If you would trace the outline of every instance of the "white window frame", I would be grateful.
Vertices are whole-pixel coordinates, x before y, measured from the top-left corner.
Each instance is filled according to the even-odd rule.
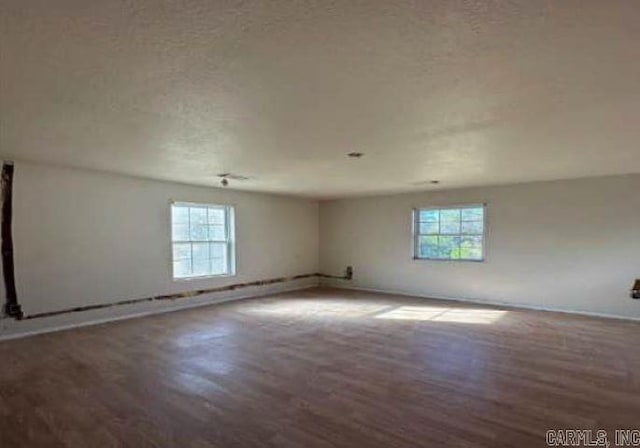
[[[171,277],[174,282],[178,282],[198,280],[213,278],[231,277],[236,275],[236,255],[235,232],[235,206],[227,204],[198,203],[179,201],[170,201],[169,216],[170,263]],[[192,240],[184,241],[178,240],[174,241],[173,236],[173,230],[174,226],[173,217],[173,206],[178,206],[200,208],[208,208],[223,209],[225,213],[225,227],[226,240],[219,240],[193,241]],[[216,274],[194,275],[183,277],[176,277],[174,270],[174,244],[189,243],[226,243],[226,258],[227,272]]]
[[[473,262],[477,263],[486,261],[486,244],[487,222],[487,203],[478,203],[476,204],[469,204],[438,206],[416,207],[412,209],[412,254],[414,260],[425,261],[452,262]],[[424,257],[420,256],[419,247],[419,242],[420,236],[425,236],[428,234],[420,234],[419,216],[421,211],[446,210],[457,210],[470,209],[472,208],[482,208],[483,212],[483,216],[482,220],[483,224],[482,238],[481,257],[477,259],[465,258],[446,258]],[[453,235],[442,235],[445,236],[463,236],[463,234],[455,234]],[[440,236],[443,234],[430,234],[430,236]]]

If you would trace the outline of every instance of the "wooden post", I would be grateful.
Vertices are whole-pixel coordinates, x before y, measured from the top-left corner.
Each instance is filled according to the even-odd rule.
[[[12,196],[14,168],[13,163],[8,162],[4,162],[2,168],[0,179],[0,187],[2,191],[1,198],[1,211],[0,228],[1,250],[3,269],[3,276],[5,285],[6,301],[4,308],[6,315],[18,319],[22,319],[23,313],[17,299],[17,294],[16,290],[13,246],[12,229],[12,206],[13,194]]]

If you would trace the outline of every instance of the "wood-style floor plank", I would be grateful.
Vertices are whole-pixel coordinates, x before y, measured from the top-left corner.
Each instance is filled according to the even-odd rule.
[[[14,340],[0,343],[0,447],[320,447],[544,447],[547,429],[640,429],[640,323],[545,312],[508,309],[370,293],[321,288],[230,303]]]

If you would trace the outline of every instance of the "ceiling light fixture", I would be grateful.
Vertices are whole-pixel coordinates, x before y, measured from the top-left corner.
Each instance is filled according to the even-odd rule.
[[[250,178],[248,177],[231,173],[227,172],[226,172],[224,173],[217,174],[217,177],[224,179],[228,179],[242,181],[247,180]]]
[[[232,173],[227,172],[223,173],[217,174],[217,178],[221,178],[221,185],[226,188],[229,184],[229,180],[244,181],[249,179],[249,177],[234,174]]]

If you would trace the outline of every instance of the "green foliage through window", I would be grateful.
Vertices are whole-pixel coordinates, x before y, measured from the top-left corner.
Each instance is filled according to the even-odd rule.
[[[415,213],[415,234],[416,258],[427,259],[454,260],[464,260],[481,261],[484,256],[483,242],[484,238],[484,222],[485,210],[484,206],[466,206],[457,208],[427,209],[418,209]]]

